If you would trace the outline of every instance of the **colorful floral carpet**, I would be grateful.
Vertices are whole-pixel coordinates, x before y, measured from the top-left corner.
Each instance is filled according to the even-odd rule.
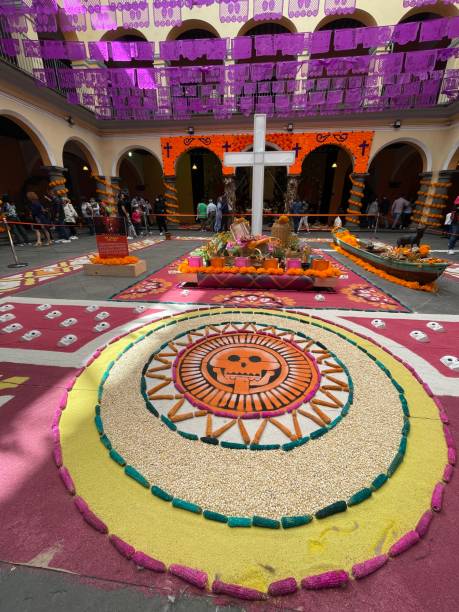
[[[308,292],[288,291],[271,291],[187,288],[180,286],[180,278],[176,272],[179,259],[163,269],[140,280],[114,295],[110,299],[120,301],[132,301],[170,303],[217,304],[232,306],[283,308],[287,307],[302,308],[315,308],[401,312],[409,312],[408,308],[399,301],[328,254],[321,253],[343,272],[335,290],[312,291]]]
[[[154,588],[172,596],[186,589],[193,595],[213,589],[218,606],[229,602],[228,596],[269,600],[275,608],[304,609],[314,603],[320,609],[355,609],[361,601],[371,610],[390,610],[397,603],[408,610],[433,609],[441,591],[452,610],[459,606],[455,574],[459,533],[455,525],[459,506],[459,485],[454,473],[457,437],[457,369],[447,373],[438,366],[438,351],[418,353],[419,340],[407,341],[409,332],[424,330],[438,349],[454,356],[459,319],[406,314],[330,314],[326,320],[287,310],[254,308],[250,313],[234,308],[140,310],[132,305],[19,299],[0,303],[1,315],[14,314],[1,327],[19,323],[24,329],[3,333],[18,340],[0,351],[1,513],[0,549],[5,560]],[[55,331],[70,333],[60,322],[76,319],[69,329],[79,339],[66,348],[60,347]],[[48,339],[20,340],[32,324]],[[109,321],[110,327],[94,333],[94,326]]]

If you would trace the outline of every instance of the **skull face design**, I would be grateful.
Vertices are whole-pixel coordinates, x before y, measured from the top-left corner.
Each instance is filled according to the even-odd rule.
[[[1,315],[0,318],[0,322],[7,322],[16,318],[12,313],[6,313],[8,314]]]
[[[451,370],[455,371],[459,371],[459,358],[455,356],[447,355],[445,356],[444,356],[440,359],[441,363]]]
[[[59,317],[63,314],[59,311],[57,309],[46,314],[45,317],[48,319],[54,319]]]
[[[371,321],[371,325],[377,328],[385,328],[386,325],[384,321],[380,319],[375,319]]]
[[[443,332],[445,331],[444,326],[437,322],[428,322],[426,325],[430,330],[438,332]]]
[[[99,306],[95,305],[89,305],[91,306],[86,307],[86,311],[89,312],[94,312],[98,310],[99,308]]]
[[[108,312],[104,311],[103,311],[99,313],[95,316],[95,319],[101,321],[109,317],[110,316]]]
[[[24,327],[20,324],[18,323],[14,323],[2,328],[2,330],[1,331],[5,333],[13,333],[22,329]]]
[[[31,330],[27,332],[22,336],[22,340],[27,341],[31,341],[41,336],[42,335],[40,331],[38,330]]]
[[[0,306],[0,312],[7,312],[14,309],[15,308],[14,305],[10,304],[7,304]]]
[[[145,311],[147,307],[145,306],[137,306],[134,310],[135,313],[141,313]]]
[[[226,386],[232,387],[235,394],[246,394],[258,388],[268,384],[280,369],[281,365],[274,355],[269,354],[259,348],[253,347],[233,347],[221,350],[211,358],[209,365],[214,373],[218,382]]]
[[[429,342],[429,339],[427,335],[422,331],[418,330],[415,330],[409,333],[410,337],[420,342]]]
[[[76,336],[72,334],[68,334],[68,335],[62,337],[58,342],[58,346],[65,346],[65,347],[70,345],[77,341],[77,336]]]
[[[60,326],[65,327],[70,327],[76,324],[77,323],[77,319],[72,317],[64,320],[60,323]]]
[[[93,331],[97,332],[101,332],[107,330],[109,327],[110,329],[110,324],[107,322],[99,322],[93,329]]]
[[[50,309],[51,308],[51,304],[40,304],[36,309],[37,311],[42,312]]]

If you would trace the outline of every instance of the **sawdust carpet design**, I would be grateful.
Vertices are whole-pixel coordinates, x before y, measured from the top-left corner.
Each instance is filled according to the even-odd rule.
[[[110,342],[87,363],[63,397],[53,420],[54,456],[62,480],[86,522],[110,539],[111,545],[136,564],[156,572],[169,571],[196,586],[251,600],[295,592],[299,583],[306,589],[338,586],[371,573],[418,542],[427,533],[433,512],[441,509],[445,482],[449,481],[456,458],[453,436],[441,422],[448,420],[440,404],[412,369],[369,340],[314,317],[280,310],[208,308],[163,318]]]

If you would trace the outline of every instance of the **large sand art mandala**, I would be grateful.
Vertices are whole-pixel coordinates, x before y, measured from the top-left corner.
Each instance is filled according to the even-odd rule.
[[[346,330],[305,315],[280,311],[218,308],[184,313],[159,320],[108,345],[84,370],[69,394],[65,410],[57,415],[62,448],[63,478],[86,502],[76,504],[89,524],[119,537],[111,542],[130,559],[136,550],[169,564],[178,563],[203,570],[207,577],[266,591],[272,580],[340,570],[345,583],[352,568],[375,555],[382,566],[398,540],[413,531],[430,504],[433,489],[438,489],[447,455],[437,406],[409,369],[379,347]],[[416,534],[407,538],[415,544]]]

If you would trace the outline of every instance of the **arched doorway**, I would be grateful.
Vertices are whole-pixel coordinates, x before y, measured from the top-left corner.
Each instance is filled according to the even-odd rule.
[[[66,186],[69,191],[69,195],[74,205],[79,205],[84,201],[91,197],[96,197],[96,192],[97,186],[92,174],[98,174],[97,165],[93,157],[87,149],[85,145],[74,139],[70,139],[65,143],[63,151],[63,164],[66,169],[65,176],[67,180]]]
[[[350,176],[353,170],[353,161],[351,155],[344,149],[337,145],[324,145],[313,150],[303,161],[298,191],[299,198],[308,202],[310,211],[321,214],[346,212],[351,186]]]
[[[148,150],[139,147],[135,147],[123,153],[118,162],[118,170],[117,174],[121,179],[120,186],[130,197],[141,196],[152,203],[157,195],[164,195],[164,188],[162,170],[161,164],[156,157]]]
[[[0,115],[0,149],[3,153],[0,168],[0,194],[8,194],[17,205],[19,214],[25,213],[25,194],[29,191],[34,191],[41,195],[47,192],[48,181],[46,175],[42,170],[42,166],[47,165],[37,147],[24,129],[11,119]]]
[[[369,169],[369,178],[367,182],[374,194],[380,198],[387,197],[391,202],[401,195],[410,200],[416,200],[416,196],[419,189],[420,174],[424,168],[424,156],[415,144],[407,142],[397,142],[388,145],[378,152],[371,162]]]
[[[287,167],[275,166],[273,167],[265,167],[264,174],[264,190],[263,201],[265,210],[271,210],[275,213],[282,213],[284,209],[284,195],[286,191],[287,183]],[[251,209],[252,182],[253,172],[251,168],[245,167],[238,167],[236,170],[236,199],[238,210],[245,211]],[[265,151],[276,151],[278,149],[266,143]],[[249,147],[248,151],[253,151],[253,147]]]
[[[180,156],[176,163],[176,182],[178,194],[179,212],[183,214],[194,215],[197,209],[197,204],[204,199],[206,201],[211,197],[214,201],[223,194],[224,190],[222,168],[221,162],[217,155],[211,151],[205,148],[195,148],[187,151]],[[192,217],[184,218],[186,223],[194,221]]]

